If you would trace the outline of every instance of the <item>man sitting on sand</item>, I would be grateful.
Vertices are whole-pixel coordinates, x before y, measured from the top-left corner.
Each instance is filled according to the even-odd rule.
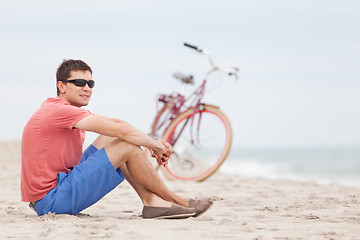
[[[112,190],[125,179],[130,183],[139,196],[144,206],[142,212],[142,218],[182,218],[199,216],[207,210],[213,204],[210,199],[194,200],[178,196],[167,188],[145,155],[140,146],[148,148],[159,165],[166,165],[172,153],[172,146],[166,142],[155,140],[123,120],[113,119],[93,114],[81,107],[89,104],[95,82],[92,79],[92,69],[84,62],[80,60],[64,60],[57,70],[57,97],[47,99],[32,116],[24,128],[21,147],[21,191],[22,201],[29,202],[39,216],[50,212],[58,214],[70,214],[75,215],[95,203]],[[83,153],[82,150],[85,137],[85,130],[101,134]]]

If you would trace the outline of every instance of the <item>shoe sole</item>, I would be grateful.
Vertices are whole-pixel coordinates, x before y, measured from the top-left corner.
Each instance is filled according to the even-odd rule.
[[[162,216],[150,218],[143,218],[146,219],[179,219],[192,217],[197,213],[186,213],[182,214],[178,214],[174,215]]]
[[[180,214],[172,215],[162,216],[151,218],[147,218],[150,219],[179,219],[188,218],[195,215],[197,213],[187,213],[185,214]]]

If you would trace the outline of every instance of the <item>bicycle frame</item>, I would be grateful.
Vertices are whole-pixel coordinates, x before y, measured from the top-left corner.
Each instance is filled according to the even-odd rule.
[[[197,128],[197,132],[199,131],[201,123],[201,115],[202,107],[205,103],[200,102],[204,96],[207,80],[211,74],[217,71],[223,72],[234,76],[237,80],[237,74],[238,68],[227,69],[223,69],[214,64],[209,51],[200,48],[186,43],[184,45],[191,48],[195,49],[199,53],[204,55],[208,57],[209,62],[212,68],[206,73],[205,77],[200,86],[199,86],[187,97],[179,93],[171,94],[169,95],[161,94],[157,101],[165,104],[162,109],[158,110],[157,114],[154,120],[155,126],[153,126],[150,135],[156,138],[160,138],[159,134],[163,134],[157,132],[163,127],[167,127],[174,118],[182,112],[189,109],[193,109],[192,117],[188,119],[182,128],[177,137],[171,138],[169,144],[174,145],[181,134],[183,130],[188,123],[189,119],[191,119],[191,132],[194,124],[194,117],[196,113],[200,112]],[[159,119],[164,112],[161,113],[165,107],[170,111],[170,116],[159,122]],[[195,143],[192,132],[190,142]],[[187,102],[190,107],[184,107]]]
[[[204,94],[207,81],[204,79],[201,85],[197,88],[186,98],[182,94],[176,93],[171,95],[167,95],[161,94],[157,101],[164,103],[164,107],[166,106],[170,111],[171,117],[167,118],[160,122],[157,122],[157,124],[152,130],[151,135],[158,136],[158,132],[168,122],[173,119],[182,112],[189,109],[193,109],[192,117],[187,120],[184,125],[180,131],[177,135],[170,139],[169,144],[174,145],[181,134],[183,130],[188,123],[189,119],[191,119],[191,126],[195,125],[194,124],[194,115],[200,111],[200,116],[198,120],[197,131],[199,130],[201,122],[201,110],[202,110],[201,106],[205,104],[201,102],[202,98]],[[190,138],[191,143],[195,143],[194,138],[192,133]],[[189,103],[190,107],[184,108],[185,103]],[[159,115],[161,110],[158,110],[157,116]],[[197,137],[198,143],[199,141]]]

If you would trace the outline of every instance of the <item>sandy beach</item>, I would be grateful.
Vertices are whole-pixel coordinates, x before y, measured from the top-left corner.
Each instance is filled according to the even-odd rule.
[[[198,198],[210,196],[215,200],[213,207],[203,216],[181,220],[145,220],[141,218],[142,205],[136,194],[127,182],[120,185],[104,198],[94,205],[76,216],[48,214],[39,218],[26,204],[20,201],[20,143],[16,141],[0,142],[0,165],[2,172],[0,176],[0,239],[153,239],[304,239],[360,239],[360,187],[347,187],[335,184],[327,185],[320,185],[314,182],[299,182],[287,180],[271,180],[259,178],[243,178],[239,176],[224,174],[220,172],[202,183],[182,182],[173,182],[165,180],[170,189],[181,195]]]

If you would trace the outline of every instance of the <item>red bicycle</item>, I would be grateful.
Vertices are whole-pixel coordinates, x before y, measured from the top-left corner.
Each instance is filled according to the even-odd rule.
[[[185,46],[193,49],[200,54],[207,56],[211,65],[211,69],[207,72],[203,81],[189,96],[185,97],[184,94],[177,93],[169,94],[160,94],[157,100],[162,106],[158,111],[151,127],[151,131],[150,135],[155,138],[164,140],[171,144],[174,152],[169,161],[166,167],[160,166],[166,176],[172,179],[182,180],[203,181],[217,171],[217,170],[225,160],[230,150],[232,141],[232,128],[227,116],[221,111],[219,107],[211,104],[203,103],[202,99],[205,93],[205,88],[210,75],[215,72],[222,72],[234,77],[237,79],[238,68],[223,69],[215,65],[208,50],[184,43]],[[194,84],[193,76],[179,73],[174,73],[174,77],[179,80],[184,84]]]

